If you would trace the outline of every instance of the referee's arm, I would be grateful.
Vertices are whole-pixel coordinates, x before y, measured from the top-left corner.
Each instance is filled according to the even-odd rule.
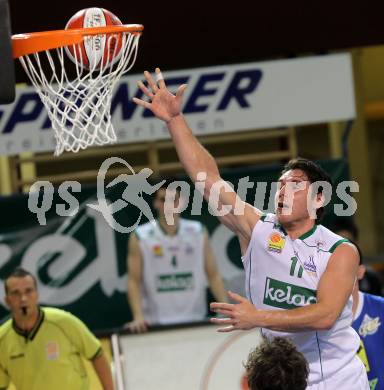
[[[114,386],[110,367],[109,362],[108,362],[106,357],[101,348],[100,349],[96,355],[91,361],[92,363],[96,373],[102,385],[103,389],[104,390],[114,390]]]
[[[70,340],[79,353],[91,362],[102,385],[103,390],[114,390],[111,369],[102,349],[100,342],[82,321],[74,315],[68,313],[63,317],[63,321],[62,325],[65,326],[66,331],[70,336]]]

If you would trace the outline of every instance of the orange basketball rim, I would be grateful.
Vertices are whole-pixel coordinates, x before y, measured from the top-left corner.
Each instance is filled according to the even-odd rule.
[[[75,29],[59,30],[40,32],[17,34],[12,36],[13,53],[13,57],[16,58],[34,53],[66,46],[78,44],[82,42],[86,36],[90,36],[106,34],[120,34],[128,33],[140,36],[145,26],[138,24],[127,24],[127,25],[84,28]]]

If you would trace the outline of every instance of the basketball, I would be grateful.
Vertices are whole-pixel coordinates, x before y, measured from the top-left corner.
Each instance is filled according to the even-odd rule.
[[[123,41],[123,34],[101,34],[101,35],[86,36],[82,43],[75,46],[66,46],[65,49],[68,56],[74,63],[91,70],[95,70],[113,65],[120,57],[122,53]],[[103,27],[111,25],[123,25],[118,17],[109,11],[102,8],[95,8],[80,9],[68,22],[65,29],[89,28],[94,27]]]

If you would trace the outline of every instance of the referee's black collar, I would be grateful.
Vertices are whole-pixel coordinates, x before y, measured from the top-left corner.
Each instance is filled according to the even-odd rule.
[[[12,320],[12,324],[14,331],[18,334],[22,336],[27,340],[33,340],[41,326],[43,322],[45,315],[44,311],[39,307],[39,316],[37,321],[33,328],[29,331],[24,330],[18,327],[14,319]]]

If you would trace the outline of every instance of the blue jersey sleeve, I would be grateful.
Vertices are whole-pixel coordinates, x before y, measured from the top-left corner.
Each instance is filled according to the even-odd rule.
[[[361,312],[358,318],[355,319],[352,325],[353,327],[359,335],[361,340],[361,345],[358,354],[365,365],[371,389],[374,390],[384,390],[384,304],[384,298],[364,293],[363,296],[363,304]]]

